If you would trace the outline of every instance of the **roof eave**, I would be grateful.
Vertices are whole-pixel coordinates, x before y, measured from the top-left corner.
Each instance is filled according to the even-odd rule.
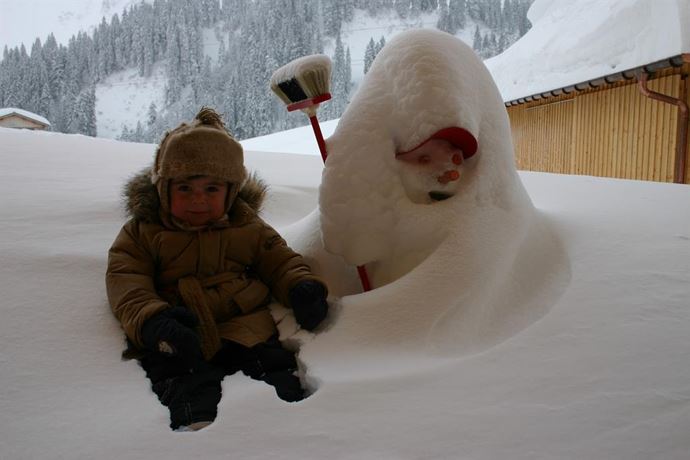
[[[505,102],[505,106],[511,106],[518,105],[544,98],[561,95],[593,88],[622,81],[635,79],[639,72],[650,73],[672,67],[680,67],[690,62],[690,53],[683,53],[671,57],[640,66],[570,85],[510,100]]]

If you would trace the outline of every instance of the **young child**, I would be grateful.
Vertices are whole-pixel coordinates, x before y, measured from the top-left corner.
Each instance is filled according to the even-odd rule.
[[[204,107],[190,124],[183,124],[165,135],[157,150],[153,167],[130,180],[125,190],[129,219],[110,248],[106,278],[108,296],[113,313],[121,323],[130,345],[124,356],[138,358],[161,402],[170,409],[171,429],[187,431],[203,428],[215,420],[223,376],[239,371],[274,386],[278,396],[285,401],[299,401],[305,396],[296,372],[297,366],[294,354],[282,347],[277,338],[277,330],[267,306],[273,298],[293,309],[296,320],[305,329],[313,331],[325,317],[328,309],[326,287],[299,255],[290,249],[278,233],[258,217],[257,212],[265,194],[265,186],[253,177],[248,177],[243,162],[243,149],[225,128],[219,115]]]

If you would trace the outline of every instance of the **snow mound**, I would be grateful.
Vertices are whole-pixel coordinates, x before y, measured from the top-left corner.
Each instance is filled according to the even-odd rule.
[[[365,295],[347,295],[328,326],[303,346],[300,355],[309,383],[319,391],[295,405],[279,400],[269,386],[238,374],[224,379],[218,420],[197,434],[170,432],[167,411],[157,400],[142,369],[133,361],[120,362],[123,334],[107,305],[104,282],[108,248],[123,223],[119,194],[124,180],[151,162],[156,146],[61,134],[0,128],[0,222],[0,288],[2,292],[0,332],[4,351],[0,354],[0,458],[17,459],[227,458],[268,459],[470,458],[480,460],[591,459],[624,460],[687,460],[690,449],[690,367],[690,310],[687,303],[690,283],[690,210],[687,185],[520,172],[521,179],[540,214],[544,214],[566,247],[572,270],[571,283],[547,316],[510,339],[475,356],[439,358],[403,339],[397,347],[380,340],[411,329],[409,307],[420,308],[418,292],[410,303],[393,288],[410,289],[405,277]],[[315,208],[322,164],[318,156],[248,152],[244,158],[251,170],[258,170],[271,186],[264,216],[295,244],[321,240],[318,211],[303,217]],[[316,251],[318,267],[341,291],[359,292],[354,270],[336,256],[323,257]],[[543,282],[541,273],[527,269],[518,276],[535,284]],[[425,283],[430,292],[436,287],[436,272]],[[383,323],[377,299],[391,316]],[[371,333],[370,319],[378,324],[377,334]],[[392,310],[397,301],[402,317]],[[447,310],[457,309],[454,298]]]
[[[453,355],[475,353],[502,342],[546,314],[569,280],[569,262],[558,237],[542,214],[535,210],[514,167],[510,128],[504,105],[488,71],[470,48],[452,35],[430,30],[416,30],[399,34],[381,51],[327,144],[329,155],[324,169],[318,211],[290,229],[300,228],[305,237],[294,236],[297,246],[317,263],[337,295],[352,294],[353,266],[365,263],[375,290],[361,295],[346,295],[341,299],[337,319],[329,331],[304,347],[303,352],[327,346],[329,342],[352,344],[352,353],[391,347],[420,350],[429,355]],[[443,201],[424,203],[413,202],[405,191],[403,164],[395,158],[395,152],[409,150],[440,129],[459,126],[476,136],[478,152],[464,163],[455,195]],[[314,228],[319,217],[323,242]]]

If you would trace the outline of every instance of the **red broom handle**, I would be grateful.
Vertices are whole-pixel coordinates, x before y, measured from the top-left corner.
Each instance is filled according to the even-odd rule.
[[[316,115],[308,116],[311,123],[317,142],[322,158],[323,162],[325,163],[327,157],[327,153],[325,141],[322,134],[318,120],[316,116]]]
[[[318,120],[315,114],[309,117],[317,142],[324,164],[327,157],[327,151],[325,141],[322,134]],[[370,291],[371,287],[367,271],[365,266],[361,265],[362,266],[357,266],[357,270],[362,286],[364,292]]]
[[[371,290],[371,287],[369,279],[368,274],[364,265],[359,265],[361,266],[357,266],[357,269],[358,273],[362,286],[364,292],[367,292]]]

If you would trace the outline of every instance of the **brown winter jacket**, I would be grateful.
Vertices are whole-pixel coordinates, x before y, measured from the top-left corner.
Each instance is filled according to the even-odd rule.
[[[283,238],[256,215],[265,195],[265,187],[253,178],[249,179],[230,209],[228,219],[209,228],[196,231],[185,231],[161,217],[157,191],[150,181],[149,174],[146,170],[133,178],[127,185],[125,192],[130,219],[124,226],[110,249],[106,279],[107,291],[112,311],[121,323],[126,335],[136,348],[142,349],[141,329],[144,322],[153,315],[171,306],[184,305],[196,312],[201,321],[202,346],[207,360],[217,350],[219,338],[228,339],[249,347],[266,340],[277,331],[267,305],[271,295],[289,308],[288,291],[299,281],[309,279],[323,282],[313,274],[301,256],[289,248]]]

